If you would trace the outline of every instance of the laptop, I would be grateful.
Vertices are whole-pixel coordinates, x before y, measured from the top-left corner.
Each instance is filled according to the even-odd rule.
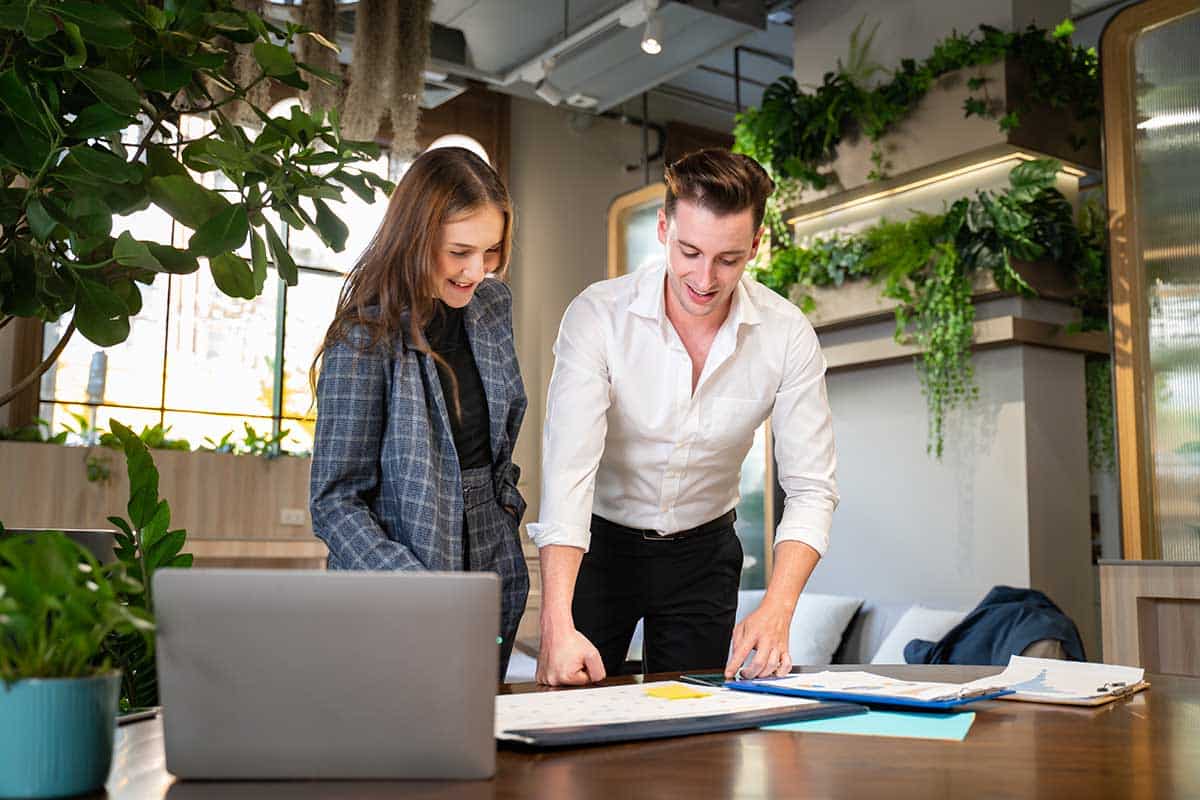
[[[494,709],[498,667],[499,581],[494,574],[217,569],[162,569],[155,573],[152,586],[157,622],[157,662],[167,771],[186,779],[487,779],[495,770]]]

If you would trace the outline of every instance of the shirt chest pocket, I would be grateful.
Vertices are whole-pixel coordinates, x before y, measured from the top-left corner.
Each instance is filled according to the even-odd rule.
[[[707,404],[704,422],[705,437],[718,448],[750,447],[755,432],[767,415],[760,401],[745,398],[725,397],[713,397]]]

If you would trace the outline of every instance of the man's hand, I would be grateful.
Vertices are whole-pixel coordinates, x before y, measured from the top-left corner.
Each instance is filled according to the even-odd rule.
[[[536,679],[538,683],[552,686],[583,685],[604,680],[606,674],[601,657],[596,647],[582,634],[572,627],[558,632],[548,631],[544,625],[537,665]]]
[[[732,642],[732,654],[725,668],[725,677],[732,680],[740,666],[742,677],[750,678],[787,675],[791,670],[792,664],[788,649],[792,609],[770,605],[766,601],[734,628]],[[745,667],[741,666],[753,649],[755,656]]]

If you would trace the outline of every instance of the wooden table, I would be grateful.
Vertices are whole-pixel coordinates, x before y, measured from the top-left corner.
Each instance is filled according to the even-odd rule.
[[[1149,691],[1093,709],[1002,701],[978,702],[974,724],[964,742],[764,731],[759,730],[541,753],[500,750],[495,780],[483,782],[322,782],[232,783],[176,782],[165,770],[159,720],[135,723],[121,729],[107,796],[120,800],[189,800],[193,798],[509,798],[618,800],[625,797],[738,798],[816,797],[947,798],[1040,797],[1068,800],[1075,798],[1200,798],[1200,679],[1151,674]],[[999,672],[997,667],[869,667],[898,678],[961,682]],[[504,687],[503,692],[544,691],[530,684]],[[626,683],[639,679],[623,678],[608,683]]]

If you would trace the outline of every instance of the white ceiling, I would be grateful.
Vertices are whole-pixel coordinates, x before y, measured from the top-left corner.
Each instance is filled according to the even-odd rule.
[[[433,22],[462,31],[466,40],[468,61],[476,70],[500,75],[522,64],[564,39],[564,29],[570,34],[625,4],[628,0],[435,0],[432,12]],[[735,99],[734,79],[734,48],[728,47],[716,52],[696,66],[676,76],[652,92],[652,105],[661,105],[669,97],[674,118],[731,131]],[[768,30],[754,33],[741,46],[772,53],[778,60],[742,52],[740,68],[743,78],[741,100],[743,107],[759,104],[764,86],[791,71],[786,62],[790,62],[793,45],[793,31],[789,25],[768,23]],[[535,98],[528,84],[518,82],[509,89],[519,96]],[[625,105],[635,114],[637,102],[631,101]],[[668,38],[664,43],[664,55],[672,45]],[[767,6],[791,5],[777,2]]]

